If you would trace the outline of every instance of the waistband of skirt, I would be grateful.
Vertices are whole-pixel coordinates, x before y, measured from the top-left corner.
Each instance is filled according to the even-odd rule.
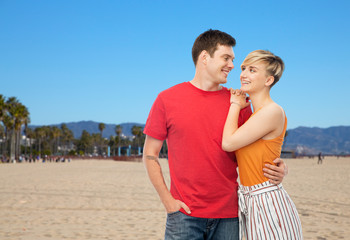
[[[267,192],[280,189],[283,189],[282,183],[278,184],[278,185],[270,183],[271,182],[267,181],[256,185],[251,186],[247,186],[239,185],[239,189],[240,193],[244,195],[248,195],[252,196],[261,194]]]

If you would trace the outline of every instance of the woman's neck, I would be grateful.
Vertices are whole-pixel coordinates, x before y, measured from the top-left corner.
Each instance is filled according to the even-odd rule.
[[[268,104],[273,102],[273,101],[270,96],[269,92],[261,92],[263,93],[258,93],[250,94],[249,97],[251,101],[253,108],[253,112],[257,111],[258,110]]]

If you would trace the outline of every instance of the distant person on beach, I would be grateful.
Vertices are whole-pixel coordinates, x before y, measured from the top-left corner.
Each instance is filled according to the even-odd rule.
[[[229,240],[238,239],[239,231],[238,217],[237,176],[235,154],[223,151],[221,147],[222,133],[227,114],[230,107],[230,90],[220,85],[226,83],[229,72],[234,68],[233,63],[234,55],[232,47],[235,46],[235,39],[228,34],[217,30],[208,30],[200,35],[195,41],[192,50],[192,56],[196,69],[194,78],[190,81],[178,84],[160,93],[154,103],[148,117],[144,131],[146,138],[143,153],[143,160],[150,179],[156,190],[168,214],[166,224],[165,239],[208,239]],[[275,159],[280,166],[270,163],[264,169],[266,177],[273,183],[279,184],[285,175],[286,166],[281,159]],[[167,140],[168,150],[168,159],[171,181],[170,192],[166,185],[158,159],[164,140]],[[243,124],[252,113],[249,104],[239,112],[239,123]]]
[[[321,152],[319,152],[318,157],[318,162],[316,163],[321,164],[322,164],[323,157]]]
[[[284,110],[270,98],[270,88],[279,81],[284,70],[284,64],[281,58],[268,51],[257,50],[248,54],[241,66],[242,71],[240,76],[241,90],[231,90],[230,107],[224,128],[222,146],[224,151],[235,152],[238,164],[240,182],[239,191],[240,225],[241,235],[245,235],[245,239],[249,240],[254,239],[302,239],[302,230],[298,213],[294,204],[281,184],[272,183],[262,174],[261,170],[265,164],[274,164],[273,160],[281,156],[280,155],[287,126],[287,119]],[[246,94],[249,94],[254,112],[251,116],[243,125],[239,127],[239,119],[240,111],[246,107]]]

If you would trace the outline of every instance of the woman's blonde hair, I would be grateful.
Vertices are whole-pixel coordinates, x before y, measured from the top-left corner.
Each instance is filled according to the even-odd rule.
[[[247,55],[247,56],[243,62],[242,65],[250,65],[254,63],[261,62],[267,63],[266,64],[266,69],[268,76],[273,76],[275,81],[271,84],[270,88],[271,87],[277,83],[281,77],[285,68],[284,63],[281,58],[275,55],[271,52],[266,50],[255,50]]]

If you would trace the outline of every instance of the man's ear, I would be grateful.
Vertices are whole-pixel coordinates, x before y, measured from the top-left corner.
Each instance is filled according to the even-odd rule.
[[[203,50],[200,55],[199,58],[199,59],[205,66],[207,64],[207,60],[209,56],[208,52],[205,50]]]

